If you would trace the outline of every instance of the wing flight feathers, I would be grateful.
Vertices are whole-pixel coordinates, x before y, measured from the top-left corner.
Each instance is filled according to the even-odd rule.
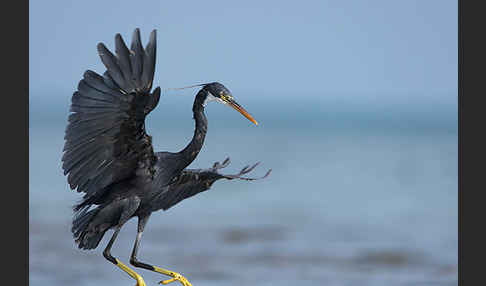
[[[104,44],[100,43],[97,47],[101,59],[107,70],[103,76],[89,70],[84,73],[83,78],[79,83],[77,91],[73,94],[66,132],[63,159],[63,169],[71,188],[85,193],[84,198],[100,197],[109,185],[134,176],[139,168],[151,168],[156,160],[152,147],[150,137],[146,134],[144,121],[147,114],[157,106],[160,95],[160,88],[156,88],[150,95],[155,68],[156,52],[156,34],[155,30],[151,33],[149,42],[144,50],[141,44],[140,31],[135,29],[129,50],[119,33],[115,37],[115,54],[109,51]]]

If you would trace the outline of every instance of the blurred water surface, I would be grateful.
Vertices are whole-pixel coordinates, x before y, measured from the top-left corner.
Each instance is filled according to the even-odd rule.
[[[253,182],[237,181],[219,181],[208,191],[186,200],[167,211],[153,214],[144,234],[139,258],[144,261],[181,272],[195,285],[302,285],[307,282],[316,285],[457,285],[457,117],[455,104],[437,107],[432,104],[391,104],[387,106],[350,104],[345,107],[339,102],[263,102],[241,99],[240,103],[246,107],[261,124],[256,128],[235,112],[216,104],[208,106],[209,131],[202,151],[191,167],[206,168],[230,155],[232,162],[225,172],[234,173],[246,165],[263,161],[254,172],[257,176],[272,168],[272,175],[265,180]],[[100,254],[112,232],[108,233],[96,251],[81,251],[76,248],[70,233],[71,207],[81,196],[69,189],[61,170],[64,129],[66,125],[68,100],[60,103],[31,101],[30,120],[30,227],[30,285],[133,285],[134,281],[105,260]],[[190,109],[193,97],[166,97],[147,120],[156,150],[178,151],[190,140],[194,128]],[[112,253],[127,264],[136,232],[136,220],[132,220],[122,229]],[[165,277],[140,269],[148,285],[154,285]]]

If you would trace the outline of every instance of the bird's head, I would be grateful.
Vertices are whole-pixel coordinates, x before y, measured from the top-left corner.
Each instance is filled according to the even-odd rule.
[[[223,85],[217,82],[205,84],[202,90],[206,92],[206,97],[204,100],[203,105],[205,105],[211,101],[216,101],[223,104],[231,107],[239,112],[249,120],[256,125],[258,125],[257,121],[240,105],[236,102],[230,91]]]

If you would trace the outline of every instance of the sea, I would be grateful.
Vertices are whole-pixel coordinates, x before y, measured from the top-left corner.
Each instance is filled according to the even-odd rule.
[[[458,137],[456,101],[417,95],[397,100],[353,100],[352,95],[344,99],[315,100],[319,97],[249,98],[234,96],[260,123],[256,126],[231,109],[212,102],[206,108],[209,125],[204,147],[189,168],[208,168],[230,156],[231,164],[220,172],[234,174],[247,165],[262,162],[248,176],[261,176],[272,168],[270,176],[260,181],[220,180],[207,191],[185,200],[168,210],[153,213],[144,232],[138,257],[142,261],[181,273],[195,286],[238,285],[338,285],[379,286],[402,285],[458,285]],[[103,258],[102,252],[113,232],[108,231],[97,249],[88,251],[76,248],[71,232],[72,206],[83,196],[70,189],[61,167],[65,131],[69,107],[69,96],[61,95],[47,100],[48,96],[30,96],[29,126],[29,285],[71,286],[134,285],[136,281]],[[147,127],[156,151],[178,151],[188,143],[192,136],[194,128],[191,111],[192,97],[162,97],[158,108],[147,117]],[[124,226],[113,247],[112,254],[128,265],[136,233],[136,219],[132,219]],[[147,285],[154,285],[170,277],[139,269]]]

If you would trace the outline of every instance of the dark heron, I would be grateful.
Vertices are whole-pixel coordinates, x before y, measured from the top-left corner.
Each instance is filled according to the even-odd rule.
[[[155,68],[156,50],[156,30],[151,32],[149,42],[144,50],[142,46],[139,29],[135,29],[129,50],[119,33],[115,37],[115,56],[101,42],[97,47],[99,55],[107,70],[102,76],[90,70],[86,71],[73,96],[66,132],[62,167],[71,188],[84,193],[82,200],[74,206],[74,215],[72,223],[72,232],[79,249],[96,249],[107,229],[114,229],[114,233],[103,252],[104,257],[134,278],[139,286],[145,285],[141,276],[111,255],[110,251],[122,226],[133,217],[138,217],[138,231],[129,262],[134,266],[157,272],[172,277],[160,283],[166,284],[177,280],[185,286],[191,285],[185,277],[178,273],[138,261],[137,254],[144,228],[152,212],[160,210],[166,210],[185,199],[207,190],[219,179],[229,179],[255,180],[267,177],[271,169],[262,178],[250,178],[244,176],[258,164],[246,167],[236,174],[222,174],[218,171],[229,164],[229,158],[206,169],[187,169],[201,150],[207,131],[207,121],[204,111],[205,104],[212,100],[234,108],[256,125],[257,123],[249,113],[235,101],[229,90],[221,84],[216,82],[198,85],[202,87],[196,95],[192,109],[195,122],[194,136],[187,146],[179,152],[154,152],[150,136],[146,133],[144,119],[158,105],[161,90],[159,86],[151,92]]]

